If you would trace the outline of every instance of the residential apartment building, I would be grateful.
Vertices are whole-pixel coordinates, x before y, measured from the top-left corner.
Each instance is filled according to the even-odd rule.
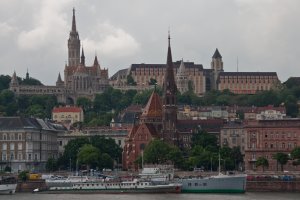
[[[244,127],[244,132],[246,140],[245,153],[245,170],[263,170],[260,168],[256,168],[256,162],[259,157],[264,157],[269,161],[269,166],[266,170],[272,171],[276,171],[278,168],[277,161],[273,157],[276,153],[280,152],[290,154],[293,149],[294,148],[300,145],[300,119],[293,118],[295,119],[288,119],[249,121],[245,122]],[[293,171],[300,170],[300,167],[294,166],[292,165],[292,161],[288,161],[287,165],[284,166],[284,170]]]
[[[221,147],[227,146],[231,148],[236,147],[240,147],[240,152],[241,150],[242,155],[245,155],[246,140],[242,122],[238,122],[236,121],[234,122],[229,122],[225,124],[224,125],[221,129],[220,134],[220,143]]]
[[[58,158],[58,154],[57,133],[66,131],[64,127],[60,125],[51,123],[40,119],[31,118],[13,117],[0,117],[0,162],[1,168],[8,166],[11,167],[12,171],[15,172],[25,170],[34,171],[38,171],[45,170],[45,164],[49,158]]]

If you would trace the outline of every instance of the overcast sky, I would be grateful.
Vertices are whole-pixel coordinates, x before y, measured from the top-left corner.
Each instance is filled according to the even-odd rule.
[[[300,0],[294,0],[21,0],[0,0],[0,74],[11,75],[15,69],[18,76],[24,77],[28,67],[30,76],[38,79],[48,85],[54,85],[59,72],[63,74],[64,66],[67,60],[67,41],[71,27],[72,15],[72,8],[75,7],[77,28],[85,53],[87,65],[91,65],[96,52],[98,57],[101,67],[108,68],[110,77],[120,69],[127,68],[134,63],[166,63],[168,27],[171,31],[171,42],[173,61],[184,59],[184,61],[192,61],[198,64],[203,64],[204,68],[210,68],[211,57],[217,47],[223,58],[225,72],[237,71],[237,57],[238,59],[238,70],[242,72],[277,72],[281,81],[285,81],[290,76],[300,76],[299,56],[300,52]]]

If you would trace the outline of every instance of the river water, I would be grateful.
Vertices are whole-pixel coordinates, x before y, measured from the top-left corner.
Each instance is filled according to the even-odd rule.
[[[13,195],[0,195],[0,200],[296,200],[300,200],[300,193],[276,193],[272,192],[268,193],[262,192],[248,192],[244,194],[43,194],[21,193],[17,193]]]

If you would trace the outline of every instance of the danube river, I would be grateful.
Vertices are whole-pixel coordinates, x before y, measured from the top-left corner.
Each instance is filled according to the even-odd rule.
[[[0,195],[0,200],[183,200],[243,200],[294,200],[299,199],[300,193],[276,193],[272,192],[268,193],[262,192],[248,192],[244,194],[127,194],[84,194],[80,195],[76,194],[45,194],[17,193],[13,195]]]

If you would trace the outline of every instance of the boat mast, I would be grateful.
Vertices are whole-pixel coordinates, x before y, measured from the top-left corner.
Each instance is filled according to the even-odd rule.
[[[221,168],[220,161],[220,151],[219,153],[219,167],[218,165],[219,171],[218,169],[219,172],[219,176],[221,174],[220,169]]]

